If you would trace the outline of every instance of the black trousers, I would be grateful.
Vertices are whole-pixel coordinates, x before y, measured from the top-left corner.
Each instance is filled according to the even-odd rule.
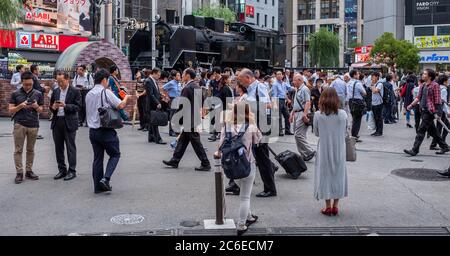
[[[444,128],[440,122],[438,122],[436,126],[438,133],[442,137],[443,141],[446,141],[446,138],[448,134],[447,130],[445,129]],[[446,126],[446,127],[450,127],[450,124],[448,119],[445,113],[444,112],[441,119],[442,121]],[[437,146],[437,142],[436,139],[433,138],[432,142],[430,146],[430,147],[434,147]]]
[[[149,121],[150,119],[150,110],[148,113],[148,120],[147,118],[148,126],[148,142],[158,142],[162,139],[159,132],[159,127],[154,125],[151,125]]]
[[[417,104],[414,108],[414,112],[415,128],[417,134],[420,125],[421,117],[421,112],[419,104],[418,106]]]
[[[379,104],[381,105],[372,106],[372,111],[373,111],[376,128],[376,133],[379,134],[383,134],[383,104]]]
[[[120,149],[120,144],[119,139],[115,130],[113,129],[105,129],[102,128],[98,129],[90,129],[89,134],[90,141],[92,145],[94,153],[93,170],[94,191],[101,191],[100,183],[101,179],[105,178],[109,180],[112,176],[117,166],[121,156]],[[104,156],[105,150],[109,157],[106,168],[106,170],[104,173]]]
[[[169,134],[171,134],[171,135],[175,133],[172,127],[172,125],[171,120],[173,116],[176,112],[177,111],[176,109],[172,109],[171,106],[172,103],[175,98],[171,97],[173,98],[170,98],[170,103],[169,107],[167,111],[168,111],[169,123]]]
[[[194,150],[194,151],[199,159],[200,159],[202,166],[210,166],[210,163],[206,153],[203,146],[201,142],[200,135],[198,132],[185,132],[183,131],[180,135],[178,142],[173,155],[172,160],[177,161],[175,162],[180,162],[186,150],[189,143],[191,143]]]
[[[139,97],[137,102],[138,104],[139,119],[140,123],[140,128],[146,128],[146,114],[147,98],[144,96],[140,96],[142,97]]]
[[[284,124],[285,124],[284,128],[285,132],[290,132],[289,113],[287,108],[285,99],[280,99],[278,100],[279,106],[279,133],[281,134],[283,133],[282,118],[284,118]]]
[[[353,122],[352,123],[352,127],[351,131],[352,137],[357,137],[359,133],[361,125],[362,117],[364,115],[357,113],[359,114],[354,113],[350,113],[352,114],[352,118]]]
[[[436,142],[442,149],[447,148],[448,148],[448,146],[444,140],[443,140],[438,131],[435,125],[434,120],[434,115],[428,111],[422,111],[422,118],[415,140],[414,145],[412,150],[415,152],[419,152],[420,147],[425,137],[426,133],[427,132]]]
[[[256,163],[260,172],[261,177],[264,185],[264,191],[266,192],[270,192],[277,193],[275,184],[273,168],[273,165],[269,157],[269,153],[268,144],[264,143],[260,144],[254,148],[255,156]]]
[[[67,172],[67,171],[75,173],[76,171],[77,157],[77,153],[75,141],[76,135],[76,131],[68,132],[64,117],[59,117],[55,116],[55,121],[56,119],[55,125],[52,131],[55,147],[56,159],[58,164],[58,168],[59,172]],[[68,170],[65,161],[64,146],[66,146],[69,167]]]
[[[85,89],[81,90],[80,89],[82,103],[81,106],[81,107],[78,113],[79,121],[80,124],[83,124],[86,120],[86,101],[85,101],[87,93],[90,91],[88,90],[83,90]]]

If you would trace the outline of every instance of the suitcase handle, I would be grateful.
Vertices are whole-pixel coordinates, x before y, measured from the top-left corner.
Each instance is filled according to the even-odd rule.
[[[276,159],[277,155],[270,147],[269,145],[268,147],[269,151],[270,151]]]

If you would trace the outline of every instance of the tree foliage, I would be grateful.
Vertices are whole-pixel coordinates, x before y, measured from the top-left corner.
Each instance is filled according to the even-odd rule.
[[[311,66],[326,67],[334,67],[339,65],[339,39],[338,35],[330,31],[325,28],[323,28],[318,31],[312,34],[308,37],[309,53],[311,57]]]
[[[374,46],[371,52],[372,57],[374,62],[378,64],[385,64],[391,68],[395,67],[397,68],[414,71],[418,68],[420,59],[419,54],[419,49],[415,45],[408,41],[404,40],[397,40],[392,33],[385,33],[375,41]]]
[[[23,1],[17,0],[0,0],[0,26],[3,27],[8,27],[20,19],[21,15],[21,2]]]
[[[232,10],[227,7],[223,6],[215,6],[213,7],[207,7],[195,10],[192,15],[198,16],[211,17],[224,19],[226,23],[236,22],[236,14]]]

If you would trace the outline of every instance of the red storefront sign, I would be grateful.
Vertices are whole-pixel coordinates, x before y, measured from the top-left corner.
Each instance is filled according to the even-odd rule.
[[[254,16],[254,6],[248,5],[246,5],[245,10],[246,16],[249,17],[253,18]]]
[[[16,35],[15,31],[11,30],[0,30],[0,47],[3,48],[15,48],[16,46]]]
[[[373,47],[374,46],[370,45],[368,46],[360,47],[356,47],[355,50],[355,63],[368,62],[372,59],[371,58],[370,53]]]
[[[51,50],[58,50],[58,47],[59,39],[58,35],[46,34],[33,33],[27,32],[17,32],[17,37],[16,35],[17,41],[16,48],[40,49]]]
[[[87,42],[88,40],[88,38],[87,37],[83,37],[64,35],[60,35],[59,38],[59,51],[62,52],[69,47],[74,44],[80,42]]]

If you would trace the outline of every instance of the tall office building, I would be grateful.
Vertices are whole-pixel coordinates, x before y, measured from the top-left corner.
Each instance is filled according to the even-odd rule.
[[[292,8],[287,8],[286,19],[287,47],[286,54],[291,61],[293,67],[309,67],[313,66],[308,48],[308,38],[310,34],[315,32],[322,28],[326,28],[334,32],[339,34],[340,42],[339,66],[344,66],[344,54],[352,44],[361,42],[363,25],[362,6],[362,0],[287,0],[284,3]]]

